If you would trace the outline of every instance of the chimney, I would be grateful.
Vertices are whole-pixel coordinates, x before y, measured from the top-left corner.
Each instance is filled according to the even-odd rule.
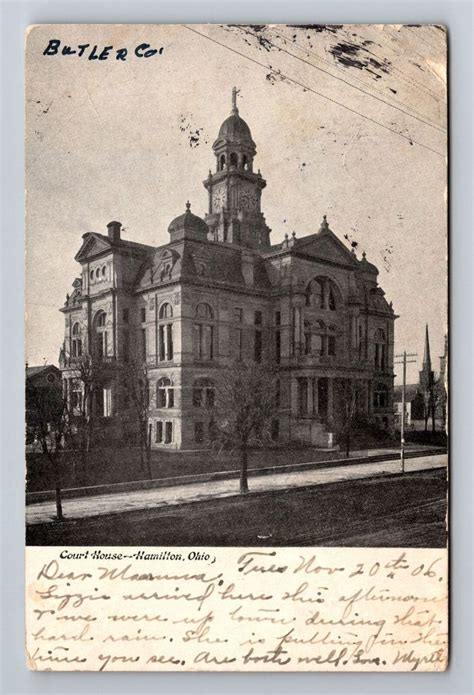
[[[117,242],[120,241],[121,223],[117,221],[112,221],[107,224],[108,234],[109,239],[113,242]]]

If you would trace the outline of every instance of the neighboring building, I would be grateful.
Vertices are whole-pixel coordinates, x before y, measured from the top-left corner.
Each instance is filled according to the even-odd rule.
[[[419,372],[419,382],[415,384],[407,384],[405,391],[405,411],[406,415],[405,424],[410,427],[417,429],[427,429],[429,420],[433,421],[433,413],[435,421],[441,424],[442,429],[445,429],[446,421],[446,370],[448,345],[447,336],[445,338],[445,350],[444,355],[440,357],[440,372],[438,380],[432,369],[428,323],[426,324],[424,350],[422,368]],[[402,408],[402,385],[396,385],[394,391],[395,425],[400,429]]]
[[[61,395],[62,387],[62,377],[61,370],[54,365],[46,364],[41,366],[31,366],[26,365],[25,400],[25,404],[26,422],[27,428],[31,428],[38,422],[38,401],[48,398],[51,393],[56,398]]]
[[[331,230],[325,216],[316,232],[301,238],[285,235],[284,241],[273,246],[260,204],[266,183],[259,170],[254,172],[256,149],[248,126],[238,113],[234,89],[231,114],[223,123],[213,147],[217,167],[203,182],[208,194],[208,212],[203,219],[192,213],[188,202],[185,212],[169,223],[169,242],[157,248],[121,239],[121,223],[109,222],[107,234],[84,233],[82,245],[75,258],[81,266],[81,275],[73,282],[73,292],[61,310],[65,316],[65,339],[60,360],[66,392],[73,406],[80,406],[82,386],[76,366],[86,353],[103,366],[100,388],[95,391],[93,406],[95,417],[117,437],[129,418],[130,402],[114,372],[114,365],[146,363],[149,377],[154,446],[191,450],[205,444],[209,425],[206,406],[213,402],[216,373],[237,359],[251,359],[271,363],[280,371],[279,414],[273,425],[273,437],[281,441],[297,441],[323,447],[332,446],[344,405],[343,392],[349,380],[357,382],[357,409],[368,421],[390,429],[393,419],[393,367],[394,313],[377,281],[378,270],[364,256],[359,261]]]

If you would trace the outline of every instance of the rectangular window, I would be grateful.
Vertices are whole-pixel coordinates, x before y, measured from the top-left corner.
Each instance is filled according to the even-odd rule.
[[[254,340],[255,340],[254,345],[254,359],[256,362],[260,362],[262,357],[262,331],[260,330],[256,330]]]
[[[276,326],[280,326],[281,324],[281,313],[280,311],[276,311],[274,315],[275,324]]]
[[[156,443],[161,443],[163,440],[163,424],[160,420],[156,422],[155,435],[155,439]]]
[[[261,325],[263,321],[262,315],[262,311],[258,310],[256,310],[254,316],[254,321],[255,325]]]
[[[167,407],[169,408],[173,408],[174,406],[174,388],[168,388],[168,403]]]
[[[280,330],[276,330],[274,335],[275,337],[275,358],[277,363],[279,364],[281,360],[281,332]]]
[[[124,323],[128,323],[129,321],[129,310],[128,308],[124,308],[122,314],[122,318]]]
[[[144,327],[141,331],[142,349],[142,357],[143,361],[146,361],[147,357],[147,345],[146,334],[146,330]]]
[[[277,441],[279,438],[279,421],[275,419],[276,420],[272,420],[271,427],[271,437],[273,441]]]
[[[303,415],[307,414],[308,387],[307,378],[299,378],[298,381],[298,409],[300,414]]]
[[[233,310],[233,316],[234,322],[241,323],[242,323],[243,319],[243,309],[241,308],[235,307]]]
[[[204,423],[202,422],[195,422],[195,442],[199,444],[203,443],[204,439]]]
[[[129,331],[125,329],[123,336],[123,356],[124,362],[128,362],[129,360]]]
[[[331,356],[335,356],[336,352],[336,340],[335,336],[328,336],[327,345],[328,355]]]
[[[167,360],[172,360],[173,358],[173,337],[172,324],[167,324],[166,327],[166,336],[167,340],[166,351],[166,356]]]
[[[157,407],[160,408],[165,408],[166,406],[166,392],[165,388],[158,388],[157,393]]]
[[[171,443],[173,439],[173,424],[170,420],[165,423],[165,443]]]
[[[200,388],[194,388],[193,391],[193,407],[201,407],[202,405],[202,389]]]
[[[214,407],[215,399],[215,393],[213,388],[207,388],[206,391],[206,397],[205,395],[206,401],[206,407],[210,409]]]
[[[104,417],[112,417],[112,391],[110,386],[104,388],[103,393],[103,404],[104,408],[103,413]]]
[[[161,361],[165,361],[165,354],[166,356],[165,347],[165,326],[161,325],[159,327],[159,360]]]
[[[374,358],[375,366],[378,367],[379,367],[379,345],[377,342],[375,345],[375,360]]]
[[[146,320],[146,308],[144,307],[143,306],[140,310],[140,319],[143,324]]]
[[[213,354],[214,330],[213,326],[201,324],[194,324],[194,357],[199,360],[208,361],[213,359]]]
[[[235,358],[240,361],[243,356],[243,329],[239,328],[235,330],[235,340],[234,344]]]

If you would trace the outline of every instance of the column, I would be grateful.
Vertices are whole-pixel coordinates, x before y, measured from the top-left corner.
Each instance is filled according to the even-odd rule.
[[[318,392],[318,379],[316,376],[313,380],[313,404],[314,412],[317,416],[319,413]]]
[[[332,420],[333,416],[333,387],[334,381],[332,378],[328,378],[327,383],[328,383],[327,406],[327,412],[328,420]]]
[[[290,388],[290,410],[292,416],[298,413],[298,382],[296,378],[292,378]]]
[[[314,379],[308,376],[307,381],[307,412],[309,416],[314,416]]]

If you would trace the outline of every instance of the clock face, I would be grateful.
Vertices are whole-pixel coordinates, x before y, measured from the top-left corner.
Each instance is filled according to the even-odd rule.
[[[219,210],[223,208],[226,204],[226,188],[219,188],[214,191],[212,201],[214,210]]]
[[[253,189],[251,188],[242,188],[240,195],[240,208],[246,209],[253,210],[257,208],[258,204],[258,198]]]

